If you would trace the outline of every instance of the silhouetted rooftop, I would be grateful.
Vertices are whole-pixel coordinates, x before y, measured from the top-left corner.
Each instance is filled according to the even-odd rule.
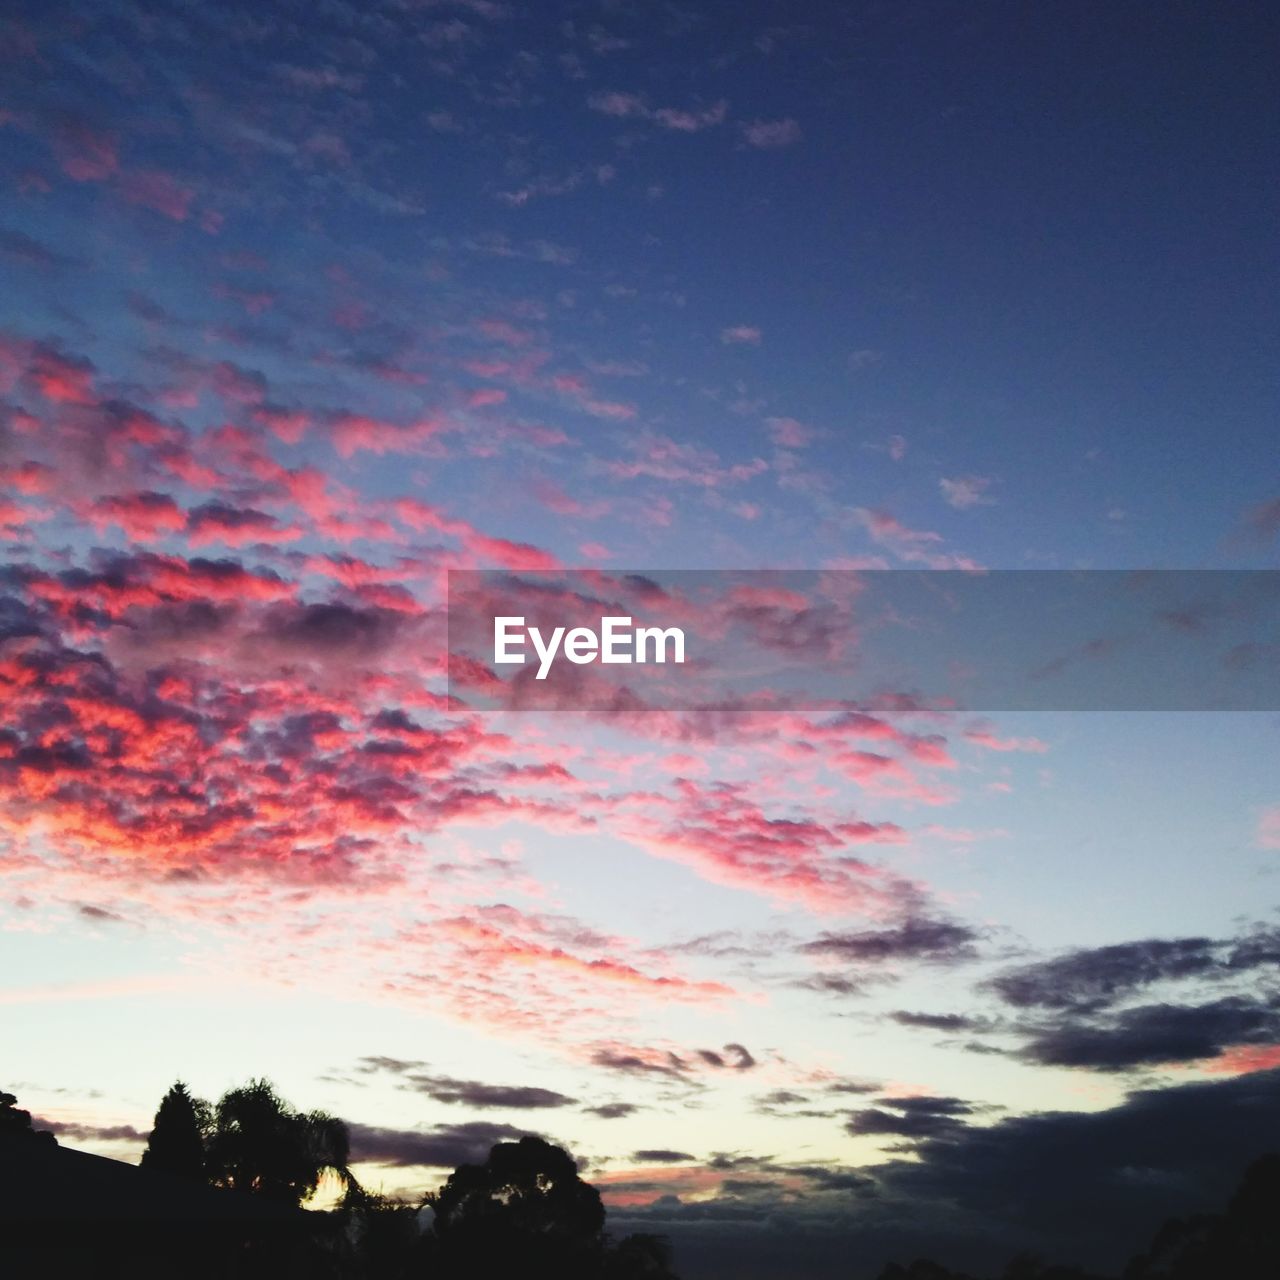
[[[315,1225],[312,1214],[231,1191],[220,1190],[101,1156],[33,1138],[0,1141],[0,1220],[29,1227],[66,1221],[130,1226],[180,1224],[265,1228]]]

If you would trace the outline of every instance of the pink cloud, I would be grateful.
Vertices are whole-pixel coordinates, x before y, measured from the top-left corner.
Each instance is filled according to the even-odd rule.
[[[589,99],[588,104],[592,109],[604,114],[620,118],[627,118],[637,116],[647,116],[648,110],[644,100],[640,95],[615,91],[596,94]]]
[[[716,454],[708,449],[656,435],[632,438],[628,445],[636,456],[629,460],[613,460],[602,464],[604,471],[617,478],[627,479],[642,477],[693,484],[708,489],[748,480],[768,470],[768,464],[759,458],[743,463],[724,465]]]
[[[169,495],[151,491],[104,497],[92,504],[86,512],[87,518],[100,530],[112,525],[118,527],[132,540],[145,541],[175,533],[185,528],[187,523],[186,513]]]
[[[1199,1063],[1201,1070],[1209,1074],[1244,1075],[1259,1071],[1270,1070],[1280,1066],[1280,1045],[1253,1045],[1228,1048],[1215,1058]]]
[[[45,343],[13,344],[8,350],[26,365],[24,380],[40,395],[53,403],[76,405],[90,405],[96,402],[97,395],[94,388],[95,368],[87,359],[67,355],[55,347]]]
[[[654,119],[665,128],[681,132],[691,133],[723,123],[727,116],[728,102],[722,99],[709,107],[695,110],[668,108],[660,108],[652,113]]]
[[[1255,844],[1260,848],[1280,850],[1280,805],[1266,809],[1259,817],[1255,838]]]
[[[601,499],[582,500],[569,494],[557,486],[546,481],[536,481],[533,487],[533,492],[540,503],[555,514],[578,519],[594,520],[608,514],[611,509],[611,503]]]
[[[915,890],[906,880],[875,868],[852,855],[850,848],[870,843],[899,843],[906,835],[897,825],[845,818],[824,823],[808,817],[768,817],[743,787],[725,783],[705,785],[678,778],[674,801],[640,796],[639,811],[630,815],[626,828],[631,837],[656,854],[682,862],[715,883],[748,890],[782,901],[801,904],[813,911],[882,914],[914,895]]]
[[[965,730],[963,735],[966,740],[991,751],[1000,752],[1022,752],[1043,753],[1048,751],[1048,745],[1041,740],[1033,737],[1002,737],[986,726],[974,726]]]
[[[311,425],[310,414],[301,410],[292,410],[272,405],[262,405],[254,410],[254,419],[269,429],[283,442],[290,445],[299,443]]]
[[[887,511],[856,507],[853,513],[875,543],[889,550],[904,562],[922,564],[930,568],[975,570],[982,567],[970,558],[940,551],[944,540],[937,532],[911,529]]]
[[[498,565],[514,570],[551,570],[559,567],[559,560],[549,552],[525,543],[518,543],[468,530],[464,537],[464,543],[468,550],[484,563]]]
[[[792,449],[805,448],[811,443],[817,434],[815,430],[793,418],[785,417],[772,417],[766,420],[772,441],[780,447]]]
[[[729,327],[721,330],[720,337],[721,342],[726,345],[742,345],[759,346],[762,341],[762,331],[757,327],[743,324]]]
[[[429,443],[451,428],[443,419],[427,418],[405,425],[395,423],[356,413],[340,413],[331,420],[331,432],[334,448],[341,458],[349,458],[359,452],[370,452],[377,455],[421,452]]]
[[[118,141],[112,134],[94,129],[80,121],[63,125],[57,132],[55,140],[55,152],[64,173],[76,182],[99,181],[107,179],[118,170]]]

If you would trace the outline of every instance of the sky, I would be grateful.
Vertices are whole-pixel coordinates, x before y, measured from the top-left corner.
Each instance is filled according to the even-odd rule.
[[[1023,1247],[1114,1266],[1169,1212],[1218,1205],[1249,1158],[1280,1145],[1280,923],[1275,912],[1280,820],[1276,711],[949,710],[904,699],[832,708],[787,703],[736,716],[485,708],[445,683],[448,571],[592,571],[594,583],[677,570],[929,571],[1280,568],[1276,403],[1276,15],[1255,4],[510,2],[475,0],[190,4],[8,4],[0,60],[0,995],[6,1087],[69,1145],[136,1160],[162,1093],[179,1077],[204,1097],[264,1074],[294,1103],[344,1117],[364,1182],[415,1197],[502,1138],[537,1132],[572,1149],[619,1229],[663,1231],[690,1279],[863,1276],[922,1251],[985,1267]],[[1275,641],[1262,636],[1248,660],[1274,671]]]

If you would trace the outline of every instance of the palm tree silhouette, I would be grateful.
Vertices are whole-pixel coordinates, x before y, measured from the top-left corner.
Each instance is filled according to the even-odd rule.
[[[324,1111],[299,1112],[279,1096],[268,1080],[257,1079],[225,1093],[216,1106],[206,1154],[210,1181],[216,1186],[253,1193],[276,1202],[296,1206],[313,1196],[327,1174],[339,1179],[349,1197],[359,1197],[361,1190],[349,1167],[349,1139],[346,1124]]]

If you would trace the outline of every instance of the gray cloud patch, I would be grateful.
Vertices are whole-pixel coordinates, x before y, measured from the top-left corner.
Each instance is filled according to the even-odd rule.
[[[349,1124],[353,1161],[389,1166],[423,1166],[452,1169],[462,1164],[483,1162],[492,1146],[499,1142],[517,1140],[531,1132],[512,1125],[478,1121],[439,1126],[429,1130],[403,1130],[357,1124]]]
[[[829,957],[853,962],[880,963],[896,960],[908,960],[934,962],[952,962],[975,958],[979,933],[965,925],[941,919],[911,918],[895,928],[843,933],[825,933],[798,948],[801,953]]]
[[[401,1077],[401,1088],[423,1094],[445,1104],[460,1104],[479,1109],[506,1109],[517,1110],[555,1108],[576,1105],[577,1100],[553,1090],[527,1085],[497,1085],[427,1072],[425,1062],[372,1054],[360,1059],[357,1068],[363,1075],[381,1072]]]

